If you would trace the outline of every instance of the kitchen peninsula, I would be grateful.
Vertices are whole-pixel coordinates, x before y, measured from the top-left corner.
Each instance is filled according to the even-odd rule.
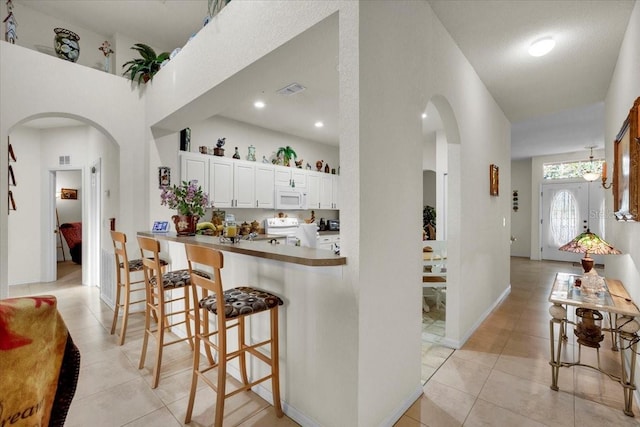
[[[226,243],[220,242],[219,237],[202,235],[188,236],[177,236],[176,233],[164,233],[162,234],[146,232],[138,232],[139,236],[151,237],[160,240],[175,242],[183,244],[187,243],[210,247],[225,252],[230,252],[289,263],[315,267],[330,266],[337,266],[346,264],[346,258],[327,250],[318,250],[304,247],[282,244],[273,244],[265,240],[241,240],[236,243]]]
[[[302,425],[322,425],[316,420],[323,419],[326,408],[344,406],[341,395],[335,392],[336,384],[353,383],[356,379],[353,368],[357,353],[343,351],[346,345],[357,340],[357,309],[356,296],[345,277],[347,259],[330,251],[282,244],[271,244],[268,240],[242,240],[237,243],[221,243],[218,237],[202,235],[179,237],[174,233],[162,233],[138,232],[137,235],[155,237],[160,243],[162,257],[170,261],[170,269],[187,268],[185,243],[201,245],[221,250],[224,256],[224,266],[221,272],[223,288],[247,285],[262,289],[278,295],[285,303],[279,311],[280,382],[283,407],[287,415]],[[269,318],[258,315],[248,324],[248,339],[254,343],[263,341],[269,334]],[[266,374],[266,368],[254,360],[249,366],[249,376],[256,377]],[[268,401],[272,403],[270,387],[259,385],[252,390]],[[227,372],[237,379],[241,378],[235,360]],[[231,345],[235,347],[235,334],[230,334]],[[175,334],[185,334],[176,327]],[[321,395],[323,405],[317,405]]]

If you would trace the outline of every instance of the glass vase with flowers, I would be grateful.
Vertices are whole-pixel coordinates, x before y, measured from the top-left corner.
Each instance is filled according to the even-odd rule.
[[[208,206],[209,200],[208,194],[197,184],[197,180],[193,180],[189,182],[184,181],[179,185],[174,185],[170,187],[164,187],[161,196],[161,205],[165,205],[172,209],[177,209],[178,214],[171,216],[178,236],[188,236],[195,235],[196,230],[196,226],[200,217],[204,216],[206,207]]]

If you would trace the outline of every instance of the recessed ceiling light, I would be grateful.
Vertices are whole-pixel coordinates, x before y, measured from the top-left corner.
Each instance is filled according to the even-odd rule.
[[[549,53],[553,49],[555,45],[555,41],[550,37],[546,37],[538,40],[531,44],[529,48],[528,52],[531,56],[538,57],[543,56]]]
[[[427,118],[427,113],[422,113],[421,117],[424,119]]]
[[[315,122],[315,127],[320,128],[321,128],[325,125],[324,124],[322,121],[319,121]]]
[[[260,109],[261,109],[265,107],[265,103],[262,101],[258,101],[254,102],[254,107]]]

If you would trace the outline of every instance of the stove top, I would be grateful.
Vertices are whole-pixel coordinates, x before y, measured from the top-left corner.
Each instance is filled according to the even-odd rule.
[[[299,224],[299,220],[296,218],[267,218],[265,221],[265,230],[266,234],[286,236],[293,236],[296,234]]]

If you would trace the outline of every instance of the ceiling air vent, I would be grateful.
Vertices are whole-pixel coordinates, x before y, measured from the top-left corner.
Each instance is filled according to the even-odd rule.
[[[281,95],[292,95],[305,90],[307,88],[297,83],[293,83],[283,88],[278,90],[277,93]]]
[[[64,156],[59,156],[59,165],[69,165],[70,163],[70,156],[68,155]]]

